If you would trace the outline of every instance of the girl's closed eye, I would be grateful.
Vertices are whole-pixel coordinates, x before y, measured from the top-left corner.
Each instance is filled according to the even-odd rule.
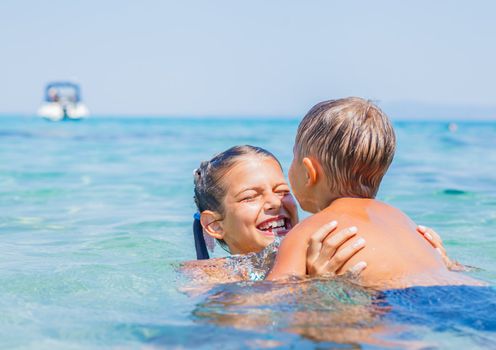
[[[243,194],[241,197],[240,201],[243,202],[247,202],[251,201],[255,199],[259,196],[259,193],[254,191],[250,191],[248,192]]]
[[[279,196],[284,197],[290,194],[290,192],[289,187],[285,186],[281,186],[277,188],[276,188],[274,192],[279,195]]]

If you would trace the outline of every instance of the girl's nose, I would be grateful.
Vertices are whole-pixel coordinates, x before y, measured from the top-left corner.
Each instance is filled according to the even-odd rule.
[[[265,201],[265,210],[278,209],[279,209],[282,204],[282,202],[280,196],[275,193],[271,193],[267,195]]]

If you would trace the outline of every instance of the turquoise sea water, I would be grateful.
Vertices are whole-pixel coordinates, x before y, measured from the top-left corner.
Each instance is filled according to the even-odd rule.
[[[404,347],[483,348],[496,347],[496,122],[459,122],[457,132],[450,132],[446,122],[399,122],[395,124],[398,137],[398,151],[392,167],[384,180],[379,197],[405,211],[417,222],[435,228],[443,238],[449,255],[463,263],[480,268],[469,273],[490,283],[488,288],[415,288],[378,294],[370,293],[343,282],[316,281],[277,286],[261,282],[221,285],[203,295],[189,296],[178,291],[185,278],[175,271],[180,262],[195,258],[191,230],[194,207],[192,197],[192,171],[201,161],[235,144],[252,144],[267,148],[279,157],[286,169],[291,159],[293,139],[299,120],[228,119],[92,118],[81,122],[51,123],[32,117],[1,117],[0,122],[0,348],[72,349],[103,348],[308,348]]]

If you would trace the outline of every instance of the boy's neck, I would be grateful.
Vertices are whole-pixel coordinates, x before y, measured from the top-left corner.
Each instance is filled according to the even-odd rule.
[[[328,196],[329,197],[322,196],[316,203],[317,209],[315,213],[319,212],[331,206],[340,206],[341,204],[345,205],[349,203],[351,201],[374,200],[374,198],[363,198],[353,197],[341,196],[343,197],[338,196],[334,197]]]
[[[314,208],[313,212],[316,213],[321,211],[328,207],[336,200],[340,198],[341,197],[332,196],[330,192],[331,191],[322,191],[315,196],[314,207]]]
[[[317,213],[321,211],[338,202],[343,199],[365,199],[365,198],[349,196],[344,195],[337,193],[330,188],[327,182],[322,181],[316,185],[309,194],[307,198],[311,204],[311,210],[305,209],[313,213]]]

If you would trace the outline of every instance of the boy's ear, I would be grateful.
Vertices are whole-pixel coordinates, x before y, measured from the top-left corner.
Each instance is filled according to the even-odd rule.
[[[200,222],[202,226],[205,233],[212,237],[216,239],[223,239],[224,233],[221,221],[221,216],[216,212],[208,210],[204,210],[206,211],[201,212]]]
[[[319,178],[319,173],[320,165],[315,159],[307,157],[304,157],[302,161],[306,174],[306,185],[308,186],[315,185],[317,182]]]

